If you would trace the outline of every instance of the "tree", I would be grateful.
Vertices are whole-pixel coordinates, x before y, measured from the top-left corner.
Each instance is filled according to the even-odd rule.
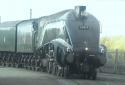
[[[102,37],[101,40],[101,44],[107,45],[105,46],[109,49],[107,50],[116,50],[117,49],[121,51],[125,51],[125,36],[114,36],[110,37]]]

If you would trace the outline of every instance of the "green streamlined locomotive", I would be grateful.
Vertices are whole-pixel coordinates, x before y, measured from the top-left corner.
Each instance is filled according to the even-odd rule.
[[[20,67],[34,69],[38,68],[39,70],[41,69],[48,72],[59,76],[63,76],[67,77],[72,74],[78,74],[83,77],[89,79],[96,79],[96,75],[97,75],[96,69],[102,66],[106,63],[106,59],[105,55],[106,51],[106,47],[104,46],[99,46],[100,31],[100,27],[99,22],[93,15],[87,12],[86,11],[86,6],[76,6],[75,9],[71,9],[63,11],[60,12],[49,16],[45,16],[35,19],[19,21],[15,21],[7,22],[0,24],[0,59],[1,57],[0,64],[3,65],[7,65]]]

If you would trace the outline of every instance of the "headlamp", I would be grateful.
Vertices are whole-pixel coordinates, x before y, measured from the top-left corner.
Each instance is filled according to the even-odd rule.
[[[85,50],[88,51],[88,47],[86,47]]]

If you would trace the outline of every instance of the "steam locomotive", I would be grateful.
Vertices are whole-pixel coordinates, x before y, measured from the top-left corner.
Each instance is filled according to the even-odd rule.
[[[7,22],[0,24],[0,64],[6,66],[10,66],[24,68],[31,69],[35,70],[35,69],[39,70],[46,71],[49,73],[59,76],[68,77],[69,75],[76,74],[88,79],[96,79],[97,73],[96,69],[102,66],[106,63],[106,59],[105,55],[106,51],[104,46],[99,46],[100,31],[100,27],[99,22],[94,16],[87,12],[86,11],[86,6],[76,6],[75,9],[71,9],[59,12],[55,14],[49,16],[45,16],[35,19],[26,20],[18,21],[13,21]]]

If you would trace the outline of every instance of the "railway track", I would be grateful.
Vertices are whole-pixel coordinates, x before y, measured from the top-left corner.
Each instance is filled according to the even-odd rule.
[[[0,69],[0,85],[125,85],[125,75],[108,74],[102,73],[98,73],[97,80],[86,80],[77,78],[67,79],[62,78],[47,74],[47,73],[42,72],[38,72],[29,70],[22,69],[2,67]]]

